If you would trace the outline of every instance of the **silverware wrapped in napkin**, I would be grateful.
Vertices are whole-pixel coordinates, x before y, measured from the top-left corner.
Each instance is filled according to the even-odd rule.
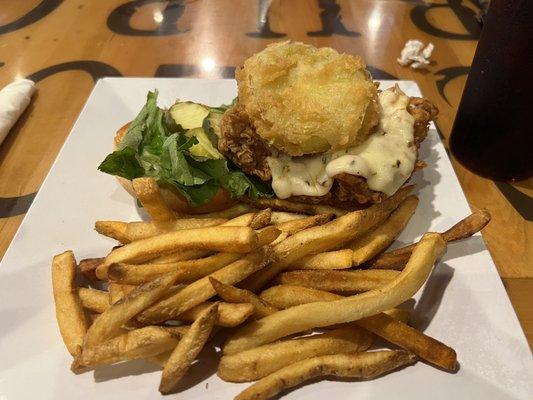
[[[13,126],[29,104],[31,99],[31,97],[35,90],[35,84],[33,81],[26,79],[20,79],[22,80],[17,80],[6,86],[0,91],[0,144],[1,144]]]

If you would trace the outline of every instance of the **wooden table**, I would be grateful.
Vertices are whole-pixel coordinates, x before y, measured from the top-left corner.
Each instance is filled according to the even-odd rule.
[[[344,52],[363,55],[375,78],[416,80],[424,95],[440,107],[438,126],[443,138],[448,137],[480,32],[476,16],[478,8],[468,0],[401,1],[397,0],[238,0],[180,0],[168,1],[146,0],[0,0],[0,88],[18,77],[28,77],[37,81],[38,92],[29,108],[0,148],[0,254],[4,253],[70,130],[96,80],[103,76],[142,76],[233,77],[234,67],[272,41],[290,39],[302,41],[318,46],[330,46]],[[472,208],[488,208],[494,217],[483,235],[531,345],[533,346],[533,232],[531,196],[533,192],[533,180],[513,184],[499,183],[476,176],[454,161],[457,174]],[[406,40],[413,38],[435,43],[434,61],[426,71],[416,71],[399,66],[396,61]]]

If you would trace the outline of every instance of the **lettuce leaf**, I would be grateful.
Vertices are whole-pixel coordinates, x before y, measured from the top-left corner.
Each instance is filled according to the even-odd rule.
[[[144,176],[154,177],[160,186],[176,190],[183,195],[192,206],[199,206],[209,202],[221,187],[227,189],[233,199],[245,196],[255,197],[269,197],[273,195],[271,187],[267,184],[254,177],[246,175],[233,164],[224,159],[206,159],[195,157],[188,150],[199,141],[193,136],[188,138],[184,131],[176,131],[168,121],[165,111],[157,106],[158,91],[148,93],[146,103],[132,123],[123,138],[117,150],[107,156],[98,168],[102,172],[123,177],[129,180]],[[224,112],[228,106],[213,108],[217,112]]]

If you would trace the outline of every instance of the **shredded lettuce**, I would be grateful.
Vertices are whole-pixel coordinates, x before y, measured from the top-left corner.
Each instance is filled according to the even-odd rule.
[[[169,123],[167,113],[157,106],[157,90],[148,93],[146,103],[128,129],[116,151],[108,155],[97,169],[103,172],[131,180],[140,177],[147,176],[155,178],[161,187],[174,188],[186,198],[191,206],[199,206],[209,202],[221,187],[227,189],[233,199],[246,196],[253,198],[262,197],[271,197],[273,193],[271,187],[257,178],[244,173],[226,159],[207,159],[195,157],[188,150],[199,141],[193,136],[188,137],[184,131]],[[210,109],[224,112],[228,105]]]

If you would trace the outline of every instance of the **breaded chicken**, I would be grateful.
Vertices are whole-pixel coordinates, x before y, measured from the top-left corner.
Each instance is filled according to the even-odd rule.
[[[228,110],[223,117],[221,124],[222,137],[219,142],[219,150],[240,167],[246,173],[255,175],[267,182],[271,179],[271,172],[266,158],[271,155],[270,146],[255,131],[243,106],[237,105]],[[296,201],[315,204],[326,204],[349,209],[357,208],[365,205],[379,202],[386,197],[383,193],[371,190],[368,186],[364,177],[344,173],[334,177],[335,181],[329,193],[323,196],[296,196],[291,199]],[[437,108],[426,99],[412,97],[409,102],[407,109],[414,118],[414,141],[417,148],[427,135],[429,122],[435,118],[438,112]],[[419,168],[424,164],[419,161],[415,169]]]

